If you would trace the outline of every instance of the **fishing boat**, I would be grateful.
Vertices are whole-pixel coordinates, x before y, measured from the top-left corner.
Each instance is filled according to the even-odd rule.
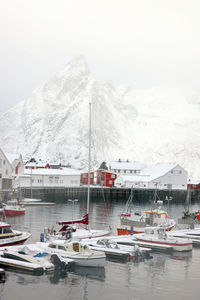
[[[18,200],[16,199],[15,199],[7,201],[4,205],[3,203],[2,215],[4,216],[11,217],[15,216],[24,215],[25,213],[25,207],[22,205],[20,205]]]
[[[104,267],[106,262],[106,257],[104,252],[99,251],[95,251],[89,248],[88,245],[83,244],[79,241],[75,241],[73,240],[69,241],[57,240],[52,241],[54,242],[48,243],[44,243],[41,245],[43,249],[47,252],[52,254],[54,253],[58,255],[64,261],[69,259],[73,259],[75,265],[87,267]]]
[[[135,235],[135,239],[142,242],[167,245],[172,247],[174,251],[191,251],[192,249],[192,242],[189,238],[187,239],[176,238],[168,235],[168,234],[165,229],[165,228],[157,226],[158,227],[153,227],[145,228],[145,229],[144,233]]]
[[[4,223],[5,222],[0,222],[0,247],[10,246],[13,245],[22,244],[32,235],[28,232],[23,232],[15,230],[12,229],[10,224]]]
[[[164,227],[166,231],[170,231],[174,228],[175,224],[176,224],[174,220],[169,217],[167,211],[161,209],[159,205],[163,202],[159,200],[157,200],[157,193],[155,189],[155,193],[152,207],[148,210],[143,212],[144,213],[138,212],[132,212],[131,209],[132,202],[133,196],[133,189],[131,189],[131,193],[129,198],[126,204],[125,209],[123,213],[119,215],[120,217],[120,225],[117,229],[117,234],[120,235],[136,234],[140,233],[144,233],[146,227],[153,226],[162,226]]]

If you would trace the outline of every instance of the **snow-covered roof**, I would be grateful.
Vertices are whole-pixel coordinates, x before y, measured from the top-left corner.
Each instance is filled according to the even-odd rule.
[[[119,170],[140,170],[141,168],[141,166],[140,162],[136,162],[122,161],[111,161],[110,163],[110,167],[113,171],[114,169]]]
[[[177,166],[177,164],[160,164],[156,165],[153,165],[146,168],[142,170],[141,174],[136,176],[134,175],[122,175],[120,176],[124,181],[129,182],[150,182],[162,176],[163,176]]]
[[[30,162],[26,163],[26,166],[31,167],[44,167],[49,163],[46,162],[41,161],[37,162]]]
[[[200,184],[200,180],[194,179],[188,179],[188,182],[186,183],[191,184],[195,185]]]
[[[149,176],[156,178],[160,177],[164,175],[170,171],[178,165],[176,164],[155,164],[157,165],[152,165],[145,168],[141,171],[141,175],[144,176],[149,175],[147,176],[151,175]]]
[[[20,158],[20,154],[14,153],[5,153],[5,155],[10,163],[12,164],[13,161]]]
[[[45,175],[53,176],[70,175],[80,175],[81,172],[78,170],[73,169],[71,168],[53,169],[42,168],[40,169],[24,169],[24,174],[27,175]]]

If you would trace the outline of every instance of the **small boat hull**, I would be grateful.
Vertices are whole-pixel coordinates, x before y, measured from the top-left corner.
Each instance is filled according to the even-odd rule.
[[[153,237],[149,238],[144,236],[146,235],[140,234],[142,235],[137,235],[135,236],[138,241],[146,243],[150,243],[164,245],[170,246],[172,247],[174,251],[183,251],[181,252],[187,251],[191,251],[192,249],[192,241],[190,240],[186,241],[178,239],[171,238],[163,239],[158,239]]]
[[[30,239],[31,234],[27,232],[26,234],[26,232],[19,234],[15,230],[16,234],[17,235],[13,236],[14,237],[0,239],[0,247],[10,246],[14,245],[18,245],[23,244],[29,237]]]
[[[85,267],[104,267],[106,264],[106,260],[105,256],[100,258],[99,257],[97,258],[91,258],[85,257],[87,258],[80,257],[76,257],[72,255],[73,256],[69,256],[67,257],[74,260],[75,265]]]
[[[3,257],[0,257],[0,266],[5,268],[8,269],[15,271],[19,271],[19,272],[31,274],[36,275],[41,275],[44,273],[44,269],[41,267],[35,264],[24,262],[16,260]]]
[[[13,209],[5,209],[3,210],[2,211],[2,215],[4,216],[11,217],[23,215],[25,214],[25,209],[18,209],[20,210],[16,209],[17,210]]]

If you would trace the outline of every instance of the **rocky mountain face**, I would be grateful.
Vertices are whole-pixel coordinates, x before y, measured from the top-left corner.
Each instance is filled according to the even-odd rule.
[[[105,160],[108,165],[110,160],[115,160],[119,158],[137,161],[144,163],[165,163],[177,162],[188,171],[190,176],[200,177],[199,163],[200,159],[200,139],[199,130],[200,98],[196,96],[186,96],[175,90],[164,90],[156,88],[147,90],[141,90],[131,89],[125,86],[114,87],[111,83],[100,83],[92,78],[86,61],[81,55],[70,62],[43,86],[33,92],[29,98],[15,106],[0,117],[0,147],[6,152],[21,152],[25,161],[32,157],[52,162],[70,163],[73,167],[84,169],[88,164],[88,139],[89,117],[89,102],[92,101],[92,167],[99,167],[100,163]]]

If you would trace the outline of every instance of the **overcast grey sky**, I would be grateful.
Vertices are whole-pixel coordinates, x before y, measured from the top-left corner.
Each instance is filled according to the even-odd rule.
[[[78,55],[83,54],[88,62],[92,75],[100,81],[110,81],[116,84],[124,83],[137,88],[147,88],[155,86],[184,88],[199,93],[200,64],[200,40],[199,36],[200,28],[200,0],[188,0],[0,0],[0,114],[18,102],[27,98],[35,88],[39,87],[70,60]]]

